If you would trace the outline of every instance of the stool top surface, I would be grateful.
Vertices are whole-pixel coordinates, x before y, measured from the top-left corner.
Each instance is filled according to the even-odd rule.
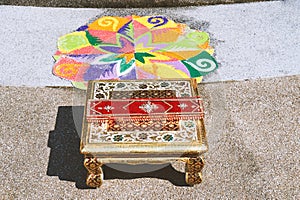
[[[159,80],[124,80],[90,81],[88,86],[87,95],[87,101],[83,123],[83,127],[81,137],[81,152],[85,154],[115,155],[136,154],[144,153],[149,155],[156,154],[164,156],[179,154],[200,153],[207,151],[207,144],[203,118],[165,119],[157,120],[154,113],[152,121],[151,114],[154,110],[159,110],[159,106],[150,101],[138,107],[149,114],[150,118],[146,120],[124,120],[116,118],[103,121],[87,121],[87,115],[91,106],[87,104],[91,100],[111,100],[118,103],[103,107],[103,111],[113,113],[121,103],[115,100],[126,100],[127,98],[130,105],[135,99],[156,99],[163,99],[199,97],[197,87],[197,83],[195,79],[169,79],[165,80],[161,79]],[[182,111],[191,105],[181,102],[178,106]],[[200,107],[203,109],[201,103]]]

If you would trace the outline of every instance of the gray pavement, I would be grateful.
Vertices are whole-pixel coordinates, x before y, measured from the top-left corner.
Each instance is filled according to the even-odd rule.
[[[189,6],[210,5],[217,4],[240,3],[252,2],[263,1],[271,1],[269,0],[155,0],[151,1],[145,0],[63,0],[65,1],[55,0],[48,1],[46,0],[0,0],[0,4],[6,5],[29,6],[37,6],[44,7],[42,6],[51,7],[63,7],[84,8],[88,7],[103,8],[123,8],[136,7],[140,8],[151,7],[170,7]]]
[[[70,86],[70,82],[61,80],[50,73],[53,65],[53,60],[51,56],[55,53],[57,38],[74,30],[97,16],[110,15],[146,15],[163,14],[176,21],[186,23],[192,27],[209,32],[212,39],[212,43],[215,48],[216,58],[220,65],[220,70],[205,79],[206,83],[223,80],[239,80],[300,74],[300,55],[300,26],[299,22],[300,14],[300,2],[296,0],[264,2],[257,3],[224,5],[200,7],[170,8],[135,9],[83,9],[61,8],[48,8],[5,6],[0,6],[0,40],[2,44],[0,50],[1,64],[0,85],[23,86]]]
[[[133,174],[121,172],[108,167],[104,166],[105,180],[103,186],[98,189],[87,189],[84,183],[86,172],[82,165],[83,157],[79,152],[79,136],[74,125],[73,112],[81,107],[72,108],[73,105],[80,106],[80,103],[73,104],[73,89],[67,88],[0,87],[0,109],[6,115],[0,115],[1,136],[0,141],[0,199],[131,199],[258,199],[299,199],[300,171],[300,153],[299,144],[300,138],[299,97],[300,91],[299,82],[300,76],[287,77],[234,82],[224,82],[200,84],[200,90],[205,102],[206,114],[206,125],[210,149],[206,156],[206,165],[203,171],[204,183],[188,188],[184,183],[184,174],[176,172],[169,166],[154,172],[142,174]]]

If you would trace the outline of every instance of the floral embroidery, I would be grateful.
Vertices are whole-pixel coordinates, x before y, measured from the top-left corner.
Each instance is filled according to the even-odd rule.
[[[124,88],[126,85],[123,83],[117,83],[116,87],[119,88]]]
[[[139,87],[141,89],[146,89],[148,86],[145,84],[140,84]]]
[[[115,135],[113,138],[113,140],[118,142],[123,140],[125,138],[121,135]]]
[[[148,139],[146,138],[148,137],[146,133],[140,133],[139,135],[138,133],[138,138],[142,140]]]
[[[174,136],[170,134],[167,134],[163,136],[163,140],[170,142],[171,141],[174,139]]]
[[[161,87],[165,87],[169,86],[169,83],[165,82],[162,82],[161,85]]]
[[[138,107],[140,108],[145,111],[145,112],[150,113],[157,109],[158,107],[158,106],[154,104],[149,101],[148,102]]]
[[[194,122],[192,121],[187,121],[184,123],[186,127],[191,128],[195,126]]]

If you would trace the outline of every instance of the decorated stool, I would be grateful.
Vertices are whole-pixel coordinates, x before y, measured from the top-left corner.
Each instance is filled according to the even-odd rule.
[[[169,79],[167,80],[131,80],[125,81],[121,80],[95,81],[90,81],[88,87],[87,94],[87,98],[81,138],[81,153],[85,155],[84,165],[88,171],[87,184],[92,187],[100,187],[103,181],[104,176],[101,166],[108,163],[116,163],[137,164],[150,163],[148,164],[166,163],[177,161],[182,161],[186,163],[186,182],[191,185],[201,183],[202,179],[201,175],[201,171],[204,165],[203,155],[208,149],[204,124],[203,119],[203,109],[202,102],[197,89],[197,83],[195,79]]]

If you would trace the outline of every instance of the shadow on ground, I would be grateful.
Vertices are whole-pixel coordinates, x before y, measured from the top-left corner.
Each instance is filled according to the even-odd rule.
[[[78,189],[92,189],[85,184],[87,172],[83,165],[84,156],[79,152],[80,142],[80,131],[76,131],[81,129],[81,120],[83,116],[83,106],[60,106],[58,110],[56,121],[55,130],[49,132],[48,147],[51,148],[48,165],[47,174],[49,176],[58,176],[60,180],[70,181],[75,182]],[[156,178],[170,181],[173,184],[177,186],[188,186],[185,182],[185,174],[177,171],[169,164],[154,168],[160,168],[159,170],[143,173],[131,173],[120,171],[105,165],[103,166],[104,176],[104,180],[115,179],[121,179],[152,178]],[[147,165],[133,165],[128,167],[130,167],[132,172],[133,170],[140,171]],[[121,167],[127,166],[123,164],[117,164]]]

